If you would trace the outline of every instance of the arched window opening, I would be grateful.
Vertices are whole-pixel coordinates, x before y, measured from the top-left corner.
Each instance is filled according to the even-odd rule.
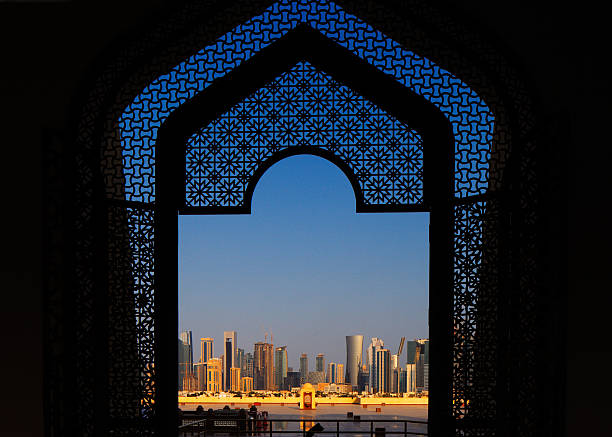
[[[176,406],[176,240],[176,214],[249,213],[256,182],[271,165],[291,155],[308,153],[324,157],[338,166],[350,180],[359,212],[425,211],[431,213],[431,286],[440,298],[430,306],[432,349],[432,402],[430,406],[431,435],[495,434],[503,425],[509,398],[533,402],[526,384],[509,395],[509,377],[503,367],[510,316],[518,320],[516,326],[533,327],[532,313],[508,316],[502,309],[505,302],[519,308],[533,291],[533,276],[520,277],[514,249],[504,235],[524,218],[507,214],[519,202],[507,196],[517,169],[509,166],[510,148],[531,129],[528,109],[516,116],[514,111],[526,101],[521,85],[498,73],[499,84],[443,43],[430,40],[409,26],[405,9],[366,1],[344,8],[331,1],[283,0],[274,3],[236,0],[238,7],[225,9],[204,25],[182,17],[175,29],[183,33],[157,53],[144,53],[151,60],[131,71],[121,63],[132,55],[122,53],[113,72],[88,100],[79,129],[76,184],[76,219],[74,319],[80,321],[73,345],[79,352],[74,361],[75,426],[87,436],[99,422],[108,434],[167,432]],[[513,297],[509,291],[520,279],[522,297]],[[520,228],[512,235],[525,235],[526,245],[533,243],[527,230]],[[535,209],[527,194],[521,202]],[[283,92],[291,95],[282,107]],[[492,56],[488,66],[500,66]],[[531,245],[522,254],[534,255]],[[528,364],[518,370],[527,374]],[[389,36],[376,28],[389,29]]]

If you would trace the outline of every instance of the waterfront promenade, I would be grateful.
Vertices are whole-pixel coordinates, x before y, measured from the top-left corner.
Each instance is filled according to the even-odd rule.
[[[179,406],[193,404],[236,405],[252,405],[256,403],[263,405],[295,405],[299,404],[299,397],[294,397],[290,396],[284,397],[269,396],[265,397],[253,396],[251,397],[244,395],[238,398],[228,394],[228,396],[211,396],[207,395],[193,396],[179,396],[178,399]],[[330,396],[328,397],[316,397],[316,401],[317,405],[357,405],[366,406],[370,405],[374,406],[387,405],[428,405],[428,397],[361,397],[357,396],[353,397],[344,397]]]

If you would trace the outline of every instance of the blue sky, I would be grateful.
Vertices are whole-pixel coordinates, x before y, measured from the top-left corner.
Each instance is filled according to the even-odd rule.
[[[428,213],[356,214],[354,194],[348,180],[338,168],[324,159],[312,156],[298,156],[285,159],[269,169],[260,180],[254,193],[251,215],[181,216],[179,220],[179,330],[192,329],[195,346],[194,358],[199,356],[199,337],[214,337],[216,357],[221,354],[223,330],[237,330],[239,346],[252,353],[254,342],[264,340],[264,332],[272,332],[275,345],[288,345],[289,366],[296,368],[300,353],[308,353],[312,370],[316,353],[325,353],[327,362],[346,362],[345,335],[364,334],[364,344],[372,337],[381,337],[395,354],[401,337],[414,338],[427,337],[428,277]]]

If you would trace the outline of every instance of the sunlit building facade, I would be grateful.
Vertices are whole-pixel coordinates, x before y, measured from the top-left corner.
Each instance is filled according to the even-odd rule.
[[[363,335],[353,335],[351,336],[346,336],[346,348],[347,352],[346,367],[345,373],[346,371],[345,383],[357,388],[358,384],[358,374],[362,364],[363,340]]]
[[[222,360],[218,358],[211,358],[207,363],[207,392],[222,392]]]
[[[338,363],[336,367],[337,368],[336,377],[336,384],[344,384],[345,382],[344,374],[345,376],[344,369],[344,364]]]
[[[376,352],[375,358],[376,378],[376,393],[388,393],[390,390],[390,351],[387,349],[381,349]]]
[[[409,393],[414,393],[417,391],[416,386],[416,364],[412,363],[413,364],[410,363],[406,364],[406,392]]]
[[[288,365],[287,346],[284,346],[275,348],[274,363],[274,380],[275,388],[279,390],[283,389],[285,378],[287,377]]]
[[[381,339],[375,337],[371,339],[370,344],[367,349],[367,364],[369,372],[369,392],[376,393],[378,388],[377,383],[376,356],[377,351],[384,348],[384,341]]]
[[[238,367],[233,367],[231,368],[230,369],[230,391],[237,392],[241,391],[241,369]]]
[[[206,363],[212,358],[214,358],[213,352],[213,348],[214,344],[213,338],[206,337],[200,339],[201,344],[200,357],[200,363]]]
[[[329,383],[336,383],[336,377],[337,367],[336,363],[330,362],[332,363],[328,363],[327,367],[327,371],[326,380]]]
[[[251,377],[242,377],[241,380],[241,391],[247,393],[252,392],[253,390],[253,378]]]
[[[273,345],[269,343],[257,342],[254,346],[254,362],[253,366],[254,380],[254,390],[274,390],[274,366]]]

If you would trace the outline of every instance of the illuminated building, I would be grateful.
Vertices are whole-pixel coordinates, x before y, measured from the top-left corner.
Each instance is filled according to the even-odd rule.
[[[214,357],[213,352],[213,338],[210,338],[201,338],[200,343],[201,341],[200,362],[203,363],[207,363],[210,359]]]
[[[207,391],[212,392],[221,392],[222,374],[222,360],[218,358],[211,358],[207,363]]]
[[[241,369],[238,367],[233,367],[231,368],[230,369],[230,391],[238,392],[241,391]]]
[[[346,375],[345,382],[355,387],[358,387],[358,376],[359,370],[362,365],[363,335],[354,335],[352,336],[346,336],[346,348],[347,352],[346,369]]]
[[[339,364],[341,363],[337,364],[336,380],[336,384],[344,384],[345,380],[344,375],[344,364]]]
[[[376,366],[375,359],[377,351],[384,348],[384,341],[381,339],[375,337],[371,339],[371,342],[367,349],[367,365],[369,372],[369,392],[376,393],[377,391]]]
[[[376,393],[388,393],[390,388],[390,353],[388,349],[381,349],[376,352],[375,358],[376,380]]]
[[[269,343],[257,342],[254,346],[254,361],[253,365],[254,381],[254,386],[255,390],[274,390],[274,378],[273,345]]]
[[[406,392],[409,393],[414,393],[417,391],[416,388],[416,364],[411,363],[407,363],[409,364],[406,364]]]
[[[397,354],[392,354],[390,361],[390,380],[389,391],[392,393],[399,393],[399,358]]]
[[[326,379],[328,383],[336,383],[336,378],[337,370],[336,363],[330,362],[332,363],[328,363]]]
[[[287,377],[288,365],[287,346],[284,346],[275,348],[274,365],[274,382],[276,390],[282,390],[284,385],[285,378]]]
[[[247,393],[248,393],[253,391],[253,378],[251,377],[242,377],[241,380],[242,382],[241,387],[241,391]]]

